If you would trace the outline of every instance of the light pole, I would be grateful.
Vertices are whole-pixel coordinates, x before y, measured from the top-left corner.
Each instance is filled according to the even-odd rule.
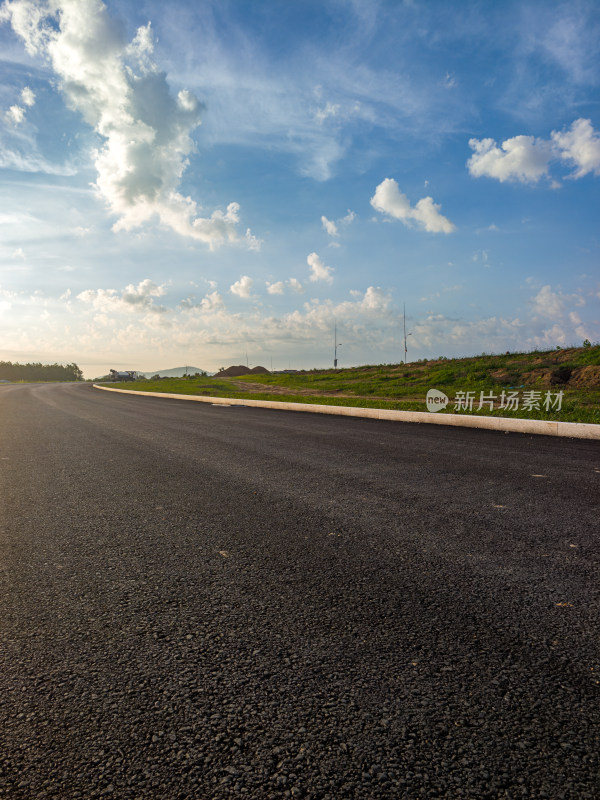
[[[412,335],[412,332],[407,334],[406,329],[406,322],[405,303],[404,305],[403,325],[404,335],[404,363],[407,364],[407,336]]]
[[[337,351],[338,347],[342,346],[342,344],[337,342],[337,326],[335,322],[334,324],[334,369],[337,369]]]

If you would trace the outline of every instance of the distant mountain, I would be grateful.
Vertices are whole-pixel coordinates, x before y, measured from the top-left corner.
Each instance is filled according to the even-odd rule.
[[[150,378],[157,374],[161,377],[183,377],[186,373],[193,376],[196,372],[201,373],[205,371],[200,368],[192,366],[184,366],[181,367],[163,370],[158,370],[149,372],[139,373],[143,375],[147,378]]]

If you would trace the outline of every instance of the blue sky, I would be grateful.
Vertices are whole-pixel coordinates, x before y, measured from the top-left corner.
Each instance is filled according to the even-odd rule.
[[[403,355],[403,307],[406,303],[409,359],[552,347],[600,340],[599,195],[600,173],[600,8],[599,3],[342,0],[233,0],[185,1],[13,0],[0,6],[0,360],[77,362],[89,378],[113,368],[150,370],[190,364],[212,371],[232,363],[300,368],[329,366],[333,357],[333,325],[337,323],[340,365],[399,362]]]

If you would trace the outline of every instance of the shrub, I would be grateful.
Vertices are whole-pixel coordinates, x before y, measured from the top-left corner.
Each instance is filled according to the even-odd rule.
[[[572,372],[572,368],[567,365],[561,365],[553,370],[551,374],[550,381],[550,385],[555,385],[566,384],[569,380],[571,376]]]

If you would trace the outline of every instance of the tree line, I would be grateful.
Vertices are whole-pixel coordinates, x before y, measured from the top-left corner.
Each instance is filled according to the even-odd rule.
[[[19,381],[79,381],[83,380],[83,374],[79,367],[74,363],[65,365],[33,363],[22,364],[5,361],[0,361],[0,380]]]

